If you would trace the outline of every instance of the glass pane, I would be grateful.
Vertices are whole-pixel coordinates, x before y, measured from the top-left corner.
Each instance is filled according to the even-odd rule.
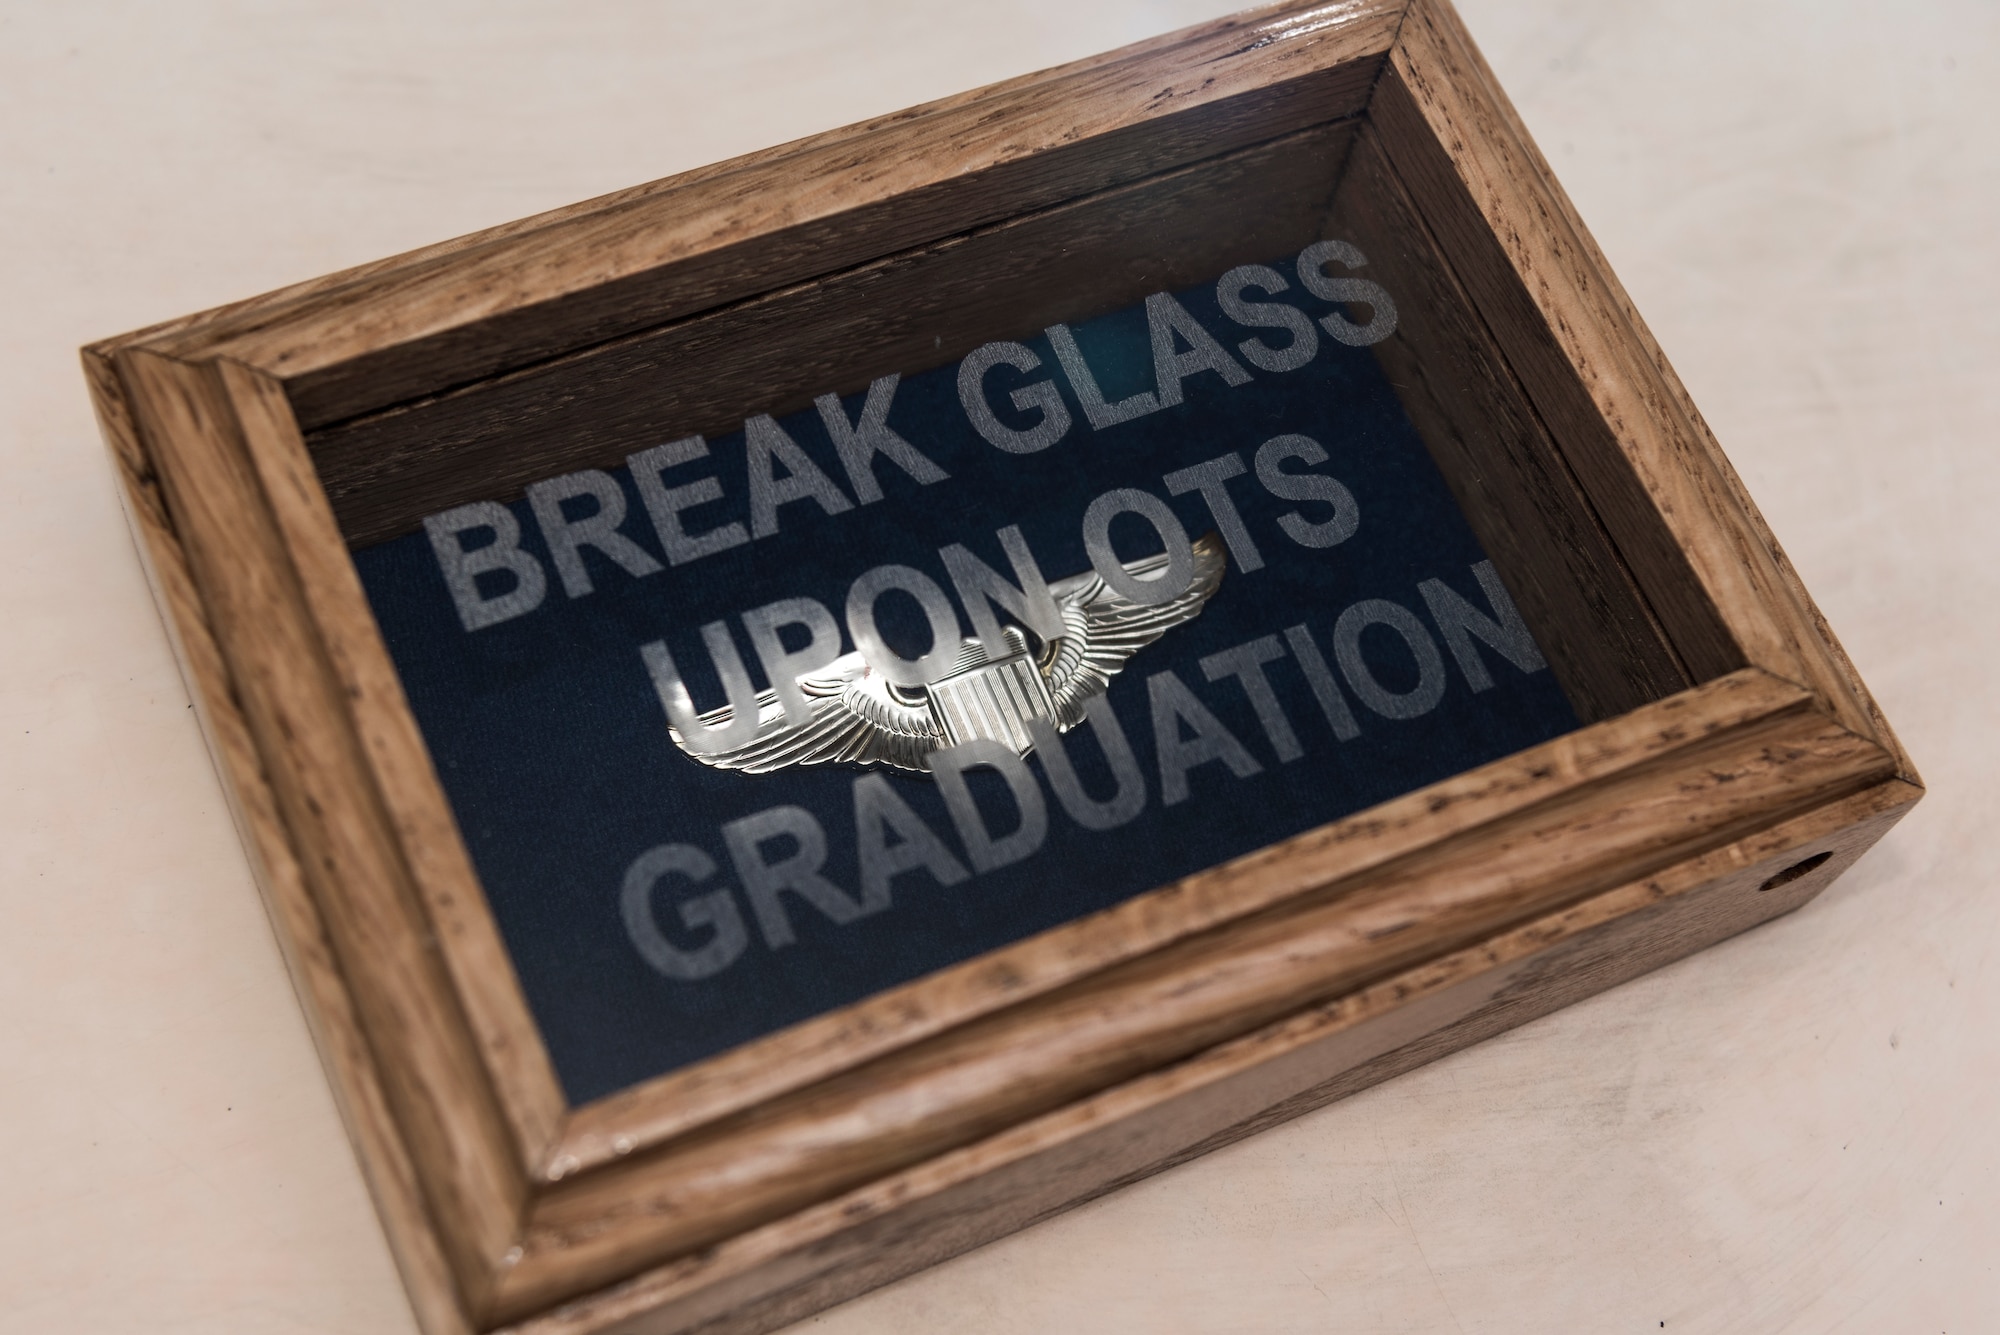
[[[736,429],[703,438],[672,429],[625,442],[629,460],[433,513],[419,530],[357,550],[355,560],[563,1083],[574,1101],[590,1100],[1125,899],[1572,729],[1577,718],[1385,374],[1376,345],[1397,335],[1396,293],[1367,283],[1364,256],[1335,240],[1029,330],[1004,324],[951,361],[824,386],[825,397],[772,418],[762,401],[740,403]],[[649,392],[657,420],[683,390],[669,367]],[[786,705],[773,674],[802,684]]]

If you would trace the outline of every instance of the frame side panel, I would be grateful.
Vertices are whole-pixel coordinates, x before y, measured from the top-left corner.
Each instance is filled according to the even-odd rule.
[[[525,1174],[443,965],[356,740],[345,727],[340,687],[311,625],[294,570],[262,499],[216,371],[128,349],[116,361],[143,438],[157,466],[163,493],[285,828],[289,832],[383,1078],[384,1086],[468,1308],[478,1311],[513,1245],[527,1201]]]
[[[180,358],[237,359],[285,379],[306,429],[556,355],[778,286],[834,272],[869,259],[1364,108],[1403,13],[1404,0],[1356,0],[1348,5],[1289,5],[1198,28],[1153,45],[988,90],[860,130],[819,137],[780,155],[725,165],[483,244],[463,247],[273,309],[188,328],[163,340],[156,350]]]
[[[1197,937],[756,1110],[741,1122],[544,1192],[525,1235],[526,1256],[506,1277],[499,1311],[515,1317],[631,1273],[644,1265],[721,1242],[733,1234],[1162,1065],[1382,974],[1463,946],[1467,941],[1849,794],[1889,774],[1888,755],[1814,710],[1805,708],[1729,733],[1631,776],[1455,840],[1440,841],[1370,877],[1335,882],[1302,904]]]
[[[995,1136],[506,1330],[517,1335],[758,1335],[1026,1226],[1669,963],[1801,906],[1844,871],[1906,812],[1921,790],[1894,778],[1848,797],[1362,988]],[[1784,870],[1823,851],[1832,855],[1808,874],[1760,891]]]
[[[1357,123],[1353,118],[1308,129],[868,262],[831,276],[776,290],[428,399],[307,433],[312,457],[347,540],[360,547],[416,529],[424,515],[470,500],[511,500],[539,478],[581,467],[618,467],[627,455],[664,439],[727,435],[753,411],[782,417],[829,391],[849,392],[887,373],[909,376],[957,360],[984,341],[1032,335],[1047,325],[1209,279],[1238,263],[1263,260],[1317,241]]]
[[[314,623],[369,761],[371,771],[429,917],[443,939],[441,953],[479,1040],[482,1056],[509,1118],[522,1163],[538,1162],[559,1133],[568,1106],[428,754],[279,384],[233,362],[217,368],[242,428],[247,453],[300,581],[304,610]]]
[[[1388,163],[1374,126],[1364,123],[1337,198],[1336,232],[1358,242],[1369,259],[1368,272],[1407,296],[1399,305],[1397,334],[1374,349],[1486,550],[1496,561],[1583,722],[1619,715],[1693,684],[1596,512],[1531,403]]]
[[[1369,111],[1399,175],[1419,200],[1514,363],[1611,529],[1628,546],[1626,555],[1697,677],[1708,678],[1750,661],[1814,691],[1848,727],[1880,741],[1896,755],[1899,772],[1914,781],[1914,771],[1712,438],[1705,432],[1661,354],[1445,0],[1416,0]],[[1648,512],[1663,517],[1672,542],[1652,540]]]
[[[119,492],[132,536],[286,964],[421,1329],[428,1335],[472,1335],[406,1145],[385,1095],[377,1064],[287,833],[200,598],[113,365],[95,348],[83,357],[103,436],[118,474]]]

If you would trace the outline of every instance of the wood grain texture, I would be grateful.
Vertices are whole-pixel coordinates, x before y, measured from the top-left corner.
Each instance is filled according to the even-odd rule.
[[[102,347],[86,357],[111,442],[225,776],[428,1329],[757,1329],[1071,1203],[1799,902],[1916,798],[1907,764],[1532,150],[1445,8],[1424,5],[1396,40],[1396,7],[1359,1],[1264,12],[821,138]],[[639,414],[565,418],[569,397],[671,365],[722,368],[747,339],[809,322],[844,347],[818,362],[788,342],[691,411],[735,417],[931,352],[1032,327],[1058,308],[1000,291],[1025,252],[1075,250],[1067,275],[1096,295],[1161,286],[1319,228],[1333,198],[1424,297],[1406,361],[1390,363],[1482,529],[1600,721],[1569,735],[580,1110],[565,1110],[346,552],[365,525],[406,524],[456,487],[492,488],[618,455],[660,425]],[[1109,238],[1138,224],[1172,243],[1121,268],[1107,264]],[[940,288],[971,309],[942,327],[943,305],[882,325],[880,310]],[[1363,166],[1338,195],[1351,114],[1367,106]],[[477,424],[512,417],[526,432],[514,455],[486,449]],[[1820,851],[1830,860],[1790,882],[1777,875]]]
[[[114,344],[86,349],[83,359],[102,433],[118,473],[120,497],[137,549],[290,974],[418,1320],[426,1335],[470,1335],[471,1325],[351,993],[238,701],[168,509],[149,453],[143,445],[112,359]]]
[[[618,467],[631,452],[692,434],[726,435],[754,411],[781,415],[808,406],[819,393],[863,390],[875,377],[950,364],[989,339],[1016,338],[1215,277],[1235,264],[1270,259],[1319,240],[1354,128],[1338,121],[865,264],[828,278],[797,284],[463,389],[308,434],[313,459],[348,543],[359,546],[411,531],[430,513],[475,499],[513,500],[534,480],[583,467]]]
[[[1508,365],[1505,353],[1480,318],[1416,206],[1389,166],[1376,131],[1365,125],[1340,190],[1332,222],[1334,233],[1354,240],[1369,258],[1369,272],[1400,296],[1398,334],[1374,349],[1470,524],[1530,623],[1570,701],[1585,722],[1610,717],[1682,689],[1694,681],[1658,624],[1612,540]],[[1638,519],[1659,526],[1656,515]]]
[[[296,846],[368,1041],[381,1057],[383,1084],[466,1304],[476,1312],[513,1242],[527,1196],[519,1157],[459,998],[439,957],[438,935],[424,913],[346,705],[346,694],[312,625],[292,557],[249,460],[218,367],[181,364],[142,349],[123,349],[115,360],[161,480],[162,491],[286,829]]]
[[[1448,3],[1416,0],[1369,111],[1397,173],[1409,188],[1611,532],[1658,617],[1698,680],[1753,662],[1815,691],[1848,726],[1878,739],[1898,756],[1900,772],[1913,779],[1915,771],[1663,357]]]
[[[506,1330],[513,1335],[757,1335],[1366,1087],[1665,964],[1796,908],[1824,888],[1907,812],[1922,790],[1891,778],[1848,797],[1329,1000],[1177,1063],[643,1275]],[[1770,892],[1759,891],[1774,876],[1821,852],[1832,855],[1814,871]]]
[[[171,356],[240,360],[282,378],[307,429],[431,393],[958,233],[1362,110],[1400,18],[1404,0],[1353,0],[1340,5],[1279,6],[1200,26],[1113,56],[1055,70],[642,190],[370,275],[355,282],[212,320],[157,340]]]

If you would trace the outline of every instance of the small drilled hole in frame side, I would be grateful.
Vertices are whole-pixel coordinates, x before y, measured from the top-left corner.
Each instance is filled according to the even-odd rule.
[[[1817,870],[1831,859],[1832,851],[1822,851],[1793,864],[1764,881],[1758,888],[1761,893],[1789,884]]]

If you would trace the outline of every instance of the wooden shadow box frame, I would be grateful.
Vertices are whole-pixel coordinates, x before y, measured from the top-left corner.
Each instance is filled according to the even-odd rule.
[[[145,561],[421,1325],[428,1332],[763,1331],[1359,1088],[1797,907],[1846,867],[1921,795],[1914,771],[1473,46],[1444,0],[1350,0],[1264,9],[97,344],[83,358]],[[1585,724],[1580,730],[589,1105],[566,1105],[347,552],[446,505],[510,495],[551,472],[617,462],[649,369],[681,370],[675,423],[691,431],[961,356],[972,346],[1201,279],[1329,235],[1357,244],[1402,311],[1399,334],[1375,350]]]

